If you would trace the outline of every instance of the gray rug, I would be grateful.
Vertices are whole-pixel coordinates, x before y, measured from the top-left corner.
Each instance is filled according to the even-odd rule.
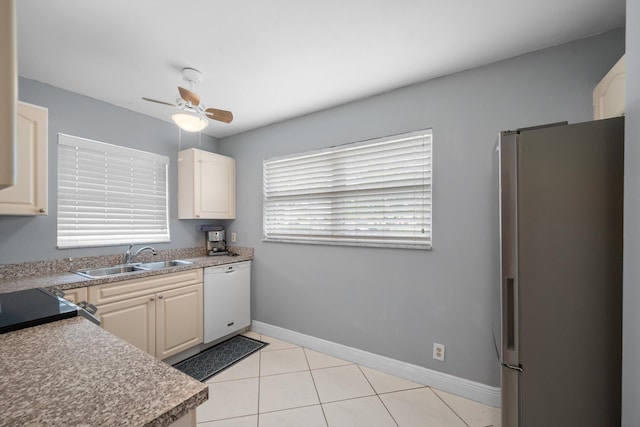
[[[199,381],[204,381],[257,351],[268,344],[242,335],[237,335],[230,339],[216,345],[172,366]]]

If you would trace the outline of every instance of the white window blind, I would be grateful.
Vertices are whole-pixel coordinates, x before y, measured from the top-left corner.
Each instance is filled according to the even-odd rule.
[[[134,243],[166,242],[170,241],[168,218],[168,188],[167,179],[169,158],[164,156],[67,135],[58,134],[58,202],[57,245],[61,248],[116,245]]]
[[[263,166],[263,241],[269,241],[430,249],[432,241],[431,219],[432,205],[432,133],[430,129],[391,137],[340,146],[313,152],[265,160]]]

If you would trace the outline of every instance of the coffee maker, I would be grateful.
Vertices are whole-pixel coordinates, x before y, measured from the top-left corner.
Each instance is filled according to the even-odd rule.
[[[201,231],[205,231],[206,249],[207,255],[211,256],[220,255],[227,255],[228,253],[226,246],[225,230],[219,226],[201,226]]]

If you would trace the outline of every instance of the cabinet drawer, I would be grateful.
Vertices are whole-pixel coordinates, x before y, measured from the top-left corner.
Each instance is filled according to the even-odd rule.
[[[86,286],[81,288],[76,288],[72,289],[64,290],[64,298],[76,304],[81,301],[86,301],[88,296],[88,290]]]
[[[119,282],[89,287],[89,300],[92,304],[97,305],[114,302],[124,299],[137,297],[147,294],[195,284],[203,282],[203,272],[201,268],[181,272],[159,275],[137,279],[125,280]]]

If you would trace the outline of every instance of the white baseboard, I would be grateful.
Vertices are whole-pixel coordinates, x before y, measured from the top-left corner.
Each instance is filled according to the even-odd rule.
[[[500,407],[501,403],[500,394],[500,388],[487,385],[390,358],[304,334],[258,321],[252,321],[252,331],[285,341],[358,364],[375,369],[440,390],[461,396],[494,407]]]

